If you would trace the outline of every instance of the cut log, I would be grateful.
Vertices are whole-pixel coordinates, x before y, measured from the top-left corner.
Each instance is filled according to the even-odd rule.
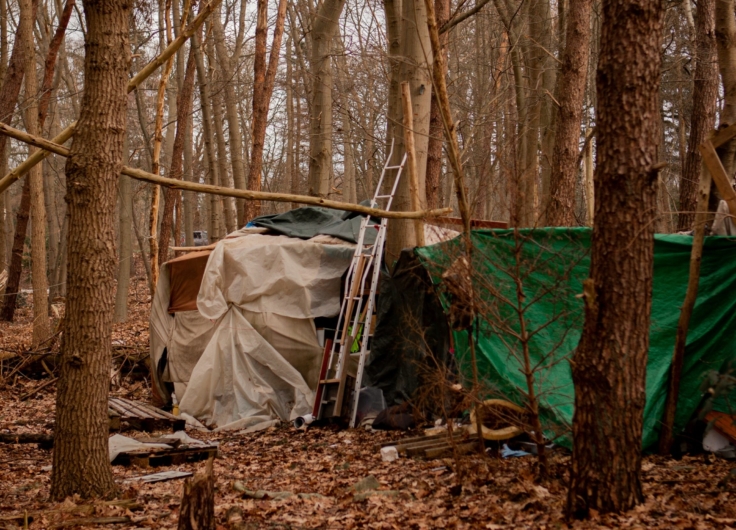
[[[179,514],[178,530],[216,530],[214,507],[214,494],[213,459],[208,459],[206,466],[205,474],[198,474],[191,480],[186,481]]]

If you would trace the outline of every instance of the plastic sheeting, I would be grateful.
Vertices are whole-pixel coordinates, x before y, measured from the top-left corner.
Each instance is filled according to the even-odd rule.
[[[522,280],[524,313],[528,332],[536,331],[529,343],[531,360],[539,368],[536,377],[543,418],[550,435],[559,434],[558,444],[570,445],[569,428],[573,417],[574,390],[569,363],[570,357],[579,340],[583,322],[582,281],[588,276],[589,266],[590,229],[552,229],[479,230],[472,233],[474,288],[481,300],[482,314],[476,321],[478,368],[488,393],[505,396],[522,404],[525,387],[518,337],[519,319],[513,306],[516,302],[515,248],[519,248],[519,262],[524,273]],[[708,371],[721,369],[733,359],[733,330],[736,324],[736,239],[710,236],[705,239],[698,296],[690,323],[675,428],[682,429],[700,402],[702,393],[700,387]],[[687,287],[692,237],[679,235],[656,235],[654,245],[654,274],[643,432],[643,447],[647,448],[656,442],[663,410],[678,318]],[[451,306],[451,297],[444,289],[442,275],[462,252],[462,243],[459,238],[449,242],[416,250],[440,292],[446,310]],[[466,331],[453,333],[460,371],[469,382],[471,368]]]
[[[264,235],[243,230],[220,242],[210,255],[197,299],[198,311],[167,314],[169,295],[169,278],[167,266],[163,267],[151,313],[151,356],[155,366],[166,364],[159,371],[158,389],[166,396],[165,382],[185,384],[177,387],[181,411],[196,418],[209,427],[223,429],[248,428],[276,419],[288,421],[311,411],[322,352],[317,340],[313,318],[335,316],[339,311],[341,278],[350,263],[354,247],[348,243],[328,244],[324,237],[315,242],[280,236]],[[166,363],[161,361],[166,348]]]

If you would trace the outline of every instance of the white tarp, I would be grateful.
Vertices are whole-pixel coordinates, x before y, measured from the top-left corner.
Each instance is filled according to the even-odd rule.
[[[288,421],[311,411],[322,353],[317,340],[313,318],[337,315],[339,311],[340,279],[349,265],[354,246],[346,243],[334,244],[244,232],[244,236],[220,241],[209,258],[197,301],[198,312],[167,314],[169,295],[168,275],[164,266],[152,309],[151,322],[152,361],[157,364],[164,346],[168,348],[168,363],[161,379],[177,384],[177,392],[187,388],[179,398],[181,410],[213,428],[245,428],[276,419]]]

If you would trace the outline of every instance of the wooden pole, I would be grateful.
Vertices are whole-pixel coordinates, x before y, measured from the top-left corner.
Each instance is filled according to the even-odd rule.
[[[675,344],[670,372],[669,384],[659,439],[659,453],[663,455],[670,454],[673,443],[673,433],[682,371],[689,324],[697,296],[706,224],[708,213],[708,206],[711,184],[711,174],[707,168],[706,159],[704,154],[697,194],[697,207],[692,245],[688,283],[685,297],[679,317]],[[721,160],[717,159],[719,166]]]
[[[404,81],[401,85],[404,126],[404,132],[405,146],[407,157],[407,167],[409,175],[412,210],[417,211],[422,210],[422,203],[420,195],[416,158],[416,154],[414,137],[413,114],[410,87],[408,82]],[[414,222],[416,245],[420,247],[425,246],[424,230],[424,222],[420,219],[416,219]]]
[[[734,191],[729,178],[724,168],[712,142],[710,141],[705,141],[699,147],[704,162],[719,192],[728,205],[730,214],[736,216],[736,191]]]
[[[159,176],[139,169],[123,166],[120,173],[138,180],[158,184],[169,188],[252,200],[258,200],[278,202],[291,202],[353,212],[380,218],[397,219],[419,219],[442,216],[452,212],[452,208],[446,208],[409,212],[389,211],[315,197],[281,193],[259,192],[202,184]],[[69,156],[69,149],[50,141],[27,133],[0,122],[0,133],[64,157]]]
[[[207,17],[222,0],[212,0],[206,7],[205,6],[188,27],[158,56],[146,65],[134,78],[129,81],[127,88],[128,94],[134,90],[157,69],[179,50],[201,25]],[[7,188],[23,176],[33,167],[43,160],[51,153],[47,149],[42,149],[37,151],[0,180],[0,194],[4,192]],[[65,143],[74,135],[77,122],[75,121],[63,130],[51,140],[53,143],[61,145]]]

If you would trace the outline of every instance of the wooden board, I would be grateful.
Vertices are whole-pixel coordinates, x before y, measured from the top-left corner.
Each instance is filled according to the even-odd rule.
[[[171,429],[172,432],[184,430],[186,421],[181,418],[159,409],[151,405],[122,398],[112,396],[109,400],[109,409],[120,416],[120,424],[119,429],[129,428],[149,432]]]
[[[218,446],[208,446],[204,447],[189,447],[165,449],[143,450],[132,451],[119,454],[112,463],[112,465],[132,465],[138,467],[145,468],[157,466],[166,466],[182,464],[188,462],[194,462],[217,456]]]

